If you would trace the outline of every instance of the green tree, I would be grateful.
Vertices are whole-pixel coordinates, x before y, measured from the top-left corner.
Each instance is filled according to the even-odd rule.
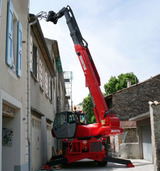
[[[120,74],[117,79],[115,76],[111,76],[110,80],[109,81],[109,82],[104,85],[105,93],[108,94],[106,95],[111,94],[115,92],[124,88],[127,88],[127,80],[130,80],[132,85],[133,84],[134,84],[139,82],[136,76],[132,73],[128,73],[124,74]]]
[[[96,120],[93,109],[93,105],[91,95],[90,94],[85,98],[84,98],[82,103],[83,109],[83,110],[86,114],[88,121],[89,125],[91,123],[95,123],[96,121]]]

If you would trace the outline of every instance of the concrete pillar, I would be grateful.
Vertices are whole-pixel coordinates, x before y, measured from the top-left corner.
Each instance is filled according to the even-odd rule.
[[[155,171],[159,171],[160,169],[160,103],[158,102],[149,102],[150,108],[151,125],[152,139],[152,143],[153,155],[154,169]]]

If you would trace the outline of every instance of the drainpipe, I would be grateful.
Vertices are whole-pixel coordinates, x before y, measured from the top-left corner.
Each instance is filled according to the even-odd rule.
[[[28,118],[27,116],[28,128],[27,138],[28,140],[28,145],[29,151],[28,149],[29,154],[28,157],[29,167],[29,171],[32,171],[32,158],[31,153],[32,149],[31,142],[31,133],[32,135],[31,126],[31,102],[30,87],[30,29],[31,25],[33,25],[37,23],[37,19],[35,15],[35,19],[34,21],[29,23],[28,25],[27,36],[28,34],[27,47],[27,102],[28,100],[27,106],[27,110],[28,116],[27,114]]]

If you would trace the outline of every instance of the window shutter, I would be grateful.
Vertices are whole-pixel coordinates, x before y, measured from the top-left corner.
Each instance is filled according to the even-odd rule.
[[[48,94],[48,75],[46,71],[45,73],[45,92],[47,96]]]
[[[52,100],[52,79],[49,75],[49,99]]]
[[[43,84],[42,86],[42,62],[40,58],[39,59],[39,82],[42,89]]]
[[[49,75],[48,80],[48,89],[49,99],[51,99],[51,82],[50,84],[51,80],[51,77]]]
[[[40,60],[38,49],[37,52],[37,66],[36,64],[37,70],[36,68],[37,72],[37,81],[39,81],[39,58]]]
[[[30,71],[33,72],[33,42],[31,34],[30,37]]]
[[[0,21],[1,19],[1,0],[0,1]]]
[[[22,66],[21,68],[22,62],[22,26],[19,20],[18,22],[17,37],[17,74],[20,78],[21,76],[21,70]]]
[[[47,89],[47,73],[45,71],[45,94],[47,91],[46,92]]]
[[[52,92],[53,94],[52,87],[53,89],[52,82],[52,77],[50,80],[50,98],[52,101]]]
[[[33,66],[32,64],[33,68],[33,73],[36,78],[37,78],[37,48],[33,43]]]
[[[8,14],[7,23],[8,21],[7,26],[7,42],[6,57],[6,63],[11,67],[13,59],[13,6],[11,2],[11,0],[8,2]]]

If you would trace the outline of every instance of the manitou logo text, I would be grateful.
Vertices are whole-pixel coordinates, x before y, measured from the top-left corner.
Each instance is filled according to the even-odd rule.
[[[85,64],[81,55],[80,54],[80,59],[84,70],[86,70],[86,68]]]
[[[112,133],[116,132],[120,132],[120,130],[111,130]]]

